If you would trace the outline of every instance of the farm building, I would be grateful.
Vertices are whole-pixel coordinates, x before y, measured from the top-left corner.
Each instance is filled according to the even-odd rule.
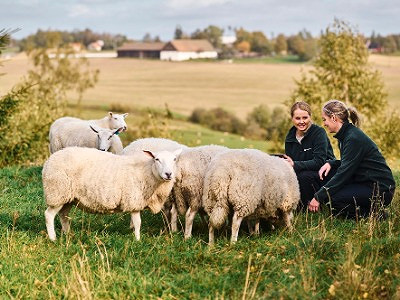
[[[218,53],[214,48],[211,43],[206,40],[198,40],[182,39],[180,40],[174,40],[167,43],[162,49],[160,59],[163,60],[180,61],[192,59],[205,58],[218,58]]]
[[[117,57],[125,57],[146,58],[160,58],[160,53],[162,49],[165,45],[165,43],[161,42],[135,42],[131,43],[126,43],[117,49]]]

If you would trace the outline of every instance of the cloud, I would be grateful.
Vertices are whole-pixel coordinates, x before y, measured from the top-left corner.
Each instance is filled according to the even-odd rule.
[[[93,8],[92,6],[88,7],[90,6],[83,4],[75,4],[68,8],[68,17],[73,17],[71,18],[80,17],[96,17],[104,15],[104,11],[103,13],[101,10]]]
[[[167,7],[169,8],[178,10],[190,8],[190,9],[208,7],[213,6],[217,6],[225,4],[231,2],[231,0],[168,0],[166,4]]]

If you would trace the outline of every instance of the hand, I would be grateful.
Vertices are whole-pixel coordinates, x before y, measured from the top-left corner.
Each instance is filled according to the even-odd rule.
[[[318,173],[321,180],[323,180],[328,174],[331,169],[331,165],[329,163],[325,163],[320,169]]]
[[[314,197],[310,202],[308,206],[308,209],[312,212],[317,212],[319,209],[320,204]]]
[[[292,159],[288,156],[285,154],[283,156],[286,161],[293,167],[294,167],[294,163]]]

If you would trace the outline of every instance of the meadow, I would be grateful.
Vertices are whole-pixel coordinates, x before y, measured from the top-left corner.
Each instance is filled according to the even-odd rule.
[[[239,234],[238,243],[229,245],[229,227],[222,228],[217,234],[215,247],[208,247],[208,229],[196,217],[193,229],[193,237],[185,242],[182,232],[170,234],[161,214],[153,215],[146,210],[142,215],[142,240],[137,242],[129,227],[129,214],[99,215],[84,213],[78,209],[71,210],[72,230],[68,235],[61,235],[59,218],[55,218],[58,241],[52,242],[48,239],[43,215],[45,208],[41,179],[41,167],[12,167],[0,169],[0,298],[21,299],[254,299],[400,299],[400,196],[396,194],[388,219],[380,222],[372,218],[356,222],[330,217],[328,212],[313,214],[300,213],[295,216],[294,232],[290,233],[283,229],[263,229],[260,237],[249,236],[244,226]],[[397,172],[396,179],[398,185],[400,176]]]
[[[69,235],[60,234],[60,219],[56,218],[57,242],[48,240],[44,218],[45,207],[41,178],[41,163],[33,166],[17,166],[0,169],[0,298],[21,299],[206,299],[400,299],[400,196],[397,190],[387,220],[381,221],[371,218],[357,222],[331,217],[327,209],[318,214],[298,213],[295,217],[294,232],[290,233],[284,229],[263,228],[260,237],[250,236],[243,225],[236,245],[229,245],[230,230],[228,226],[217,232],[215,247],[207,247],[208,231],[199,218],[195,219],[192,239],[185,241],[182,232],[170,234],[161,214],[153,215],[146,210],[142,215],[142,240],[137,242],[129,227],[129,214],[99,215],[84,213],[77,209],[71,211],[72,229]],[[76,112],[72,102],[71,113],[87,118],[101,118],[110,109],[131,112],[127,119],[129,130],[121,135],[125,146],[135,137],[137,125],[153,127],[161,134],[191,146],[214,143],[234,148],[256,148],[268,152],[269,146],[266,141],[255,141],[231,134],[213,131],[185,121],[195,107],[213,108],[220,106],[244,118],[251,109],[259,104],[278,105],[287,98],[295,85],[293,78],[298,78],[302,68],[308,70],[309,65],[290,62],[190,62],[180,63],[127,59],[91,59],[91,67],[101,69],[99,83],[84,95],[81,110]],[[382,74],[388,91],[390,104],[395,107],[400,99],[400,57],[371,56],[371,62]],[[20,55],[14,59],[2,64],[0,82],[0,94],[7,92],[29,68],[26,57]],[[149,107],[164,114],[166,102],[174,115],[174,119],[158,118]],[[400,181],[400,171],[395,170],[397,185]],[[184,220],[180,216],[180,228]]]

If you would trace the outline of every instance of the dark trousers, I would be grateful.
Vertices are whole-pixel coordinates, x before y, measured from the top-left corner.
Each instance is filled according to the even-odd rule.
[[[321,181],[319,177],[318,171],[311,171],[307,170],[301,171],[296,172],[297,177],[299,184],[301,199],[299,206],[299,209],[306,210],[310,201],[314,198],[314,195],[323,185],[329,181],[331,177],[335,174],[335,170],[332,169],[328,176]]]
[[[352,183],[347,185],[346,185],[339,191],[333,195],[331,197],[327,204],[331,209],[333,215],[337,215],[352,219],[368,217],[372,212],[376,213],[378,217],[382,215],[383,211],[382,208],[389,205],[391,202],[393,197],[394,191],[389,191],[385,192],[379,191],[375,186],[356,183]]]

